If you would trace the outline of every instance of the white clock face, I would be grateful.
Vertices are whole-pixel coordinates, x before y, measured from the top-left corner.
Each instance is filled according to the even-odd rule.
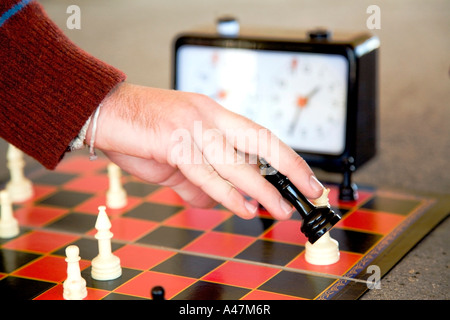
[[[241,114],[269,129],[293,149],[302,152],[332,155],[340,155],[345,149],[348,62],[342,55],[242,49],[185,45],[180,47],[177,53],[177,90],[201,93],[209,96],[231,111]]]

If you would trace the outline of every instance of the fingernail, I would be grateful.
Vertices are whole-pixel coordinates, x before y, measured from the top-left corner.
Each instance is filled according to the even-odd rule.
[[[293,206],[289,203],[283,198],[282,199],[281,197],[280,202],[281,207],[286,214],[286,215],[290,215],[293,210]]]
[[[311,175],[310,178],[310,186],[316,191],[320,191],[324,189],[323,185],[322,185],[314,175]]]
[[[253,216],[256,213],[257,207],[256,205],[250,202],[246,201],[245,200],[244,204],[248,212],[249,211]]]

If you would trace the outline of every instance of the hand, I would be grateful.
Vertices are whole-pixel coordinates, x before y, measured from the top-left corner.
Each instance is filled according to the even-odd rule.
[[[105,98],[99,114],[95,139],[95,147],[103,151],[112,161],[131,174],[145,181],[170,187],[191,205],[199,207],[211,207],[219,203],[242,218],[249,219],[255,216],[257,207],[250,202],[246,201],[240,190],[260,203],[277,219],[290,219],[293,208],[265,178],[258,171],[255,160],[257,156],[263,157],[289,178],[306,197],[314,199],[320,196],[323,188],[305,161],[290,148],[275,137],[266,129],[244,117],[231,112],[204,95],[170,90],[158,89],[122,83]],[[85,140],[90,142],[92,121]],[[242,133],[250,133],[246,140],[242,138]],[[276,146],[275,150],[266,146]]]

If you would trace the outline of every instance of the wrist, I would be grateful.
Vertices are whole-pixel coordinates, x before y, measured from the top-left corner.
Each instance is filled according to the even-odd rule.
[[[105,121],[106,115],[109,111],[116,98],[115,96],[118,88],[123,83],[121,83],[112,90],[108,94],[98,106],[92,114],[87,123],[86,132],[84,141],[86,145],[90,148],[90,157],[95,159],[95,148],[101,149],[105,149],[105,140],[101,132],[105,131],[101,129],[102,125]]]
[[[93,115],[92,119],[90,122],[89,127],[91,127],[90,134],[90,138],[87,142],[89,147],[90,159],[91,160],[96,160],[97,156],[95,150],[95,140],[97,129],[98,118],[101,110],[102,104],[102,102],[97,108]]]

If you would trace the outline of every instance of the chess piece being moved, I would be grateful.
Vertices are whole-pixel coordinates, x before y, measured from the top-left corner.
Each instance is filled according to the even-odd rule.
[[[318,239],[313,245],[308,241],[305,245],[305,259],[308,263],[316,265],[328,265],[333,264],[339,261],[340,257],[339,246],[338,242],[330,236],[329,232],[326,232],[323,236]],[[329,189],[324,189],[323,194],[319,198],[314,201],[315,206],[319,207],[324,206],[329,206],[328,195],[330,191]]]
[[[285,199],[292,205],[293,205],[302,218],[302,222],[300,230],[306,237],[310,243],[314,243],[328,231],[337,223],[341,220],[341,216],[333,211],[330,206],[316,206],[299,191],[289,178],[282,174],[268,163],[265,159],[259,157],[258,162],[261,175],[277,189],[283,197]]]
[[[106,206],[99,206],[99,212],[95,226],[97,230],[95,237],[98,241],[99,254],[92,260],[91,266],[92,264],[91,275],[94,280],[112,280],[121,276],[122,272],[120,262],[120,258],[116,256],[112,253],[111,242],[113,235],[110,231],[111,223],[106,213]]]
[[[80,259],[79,253],[79,249],[76,245],[71,245],[66,248],[66,257],[65,261],[67,262],[67,278],[63,284],[63,298],[66,300],[80,300],[84,299],[87,295],[86,282],[82,277],[79,263]]]
[[[8,148],[7,155],[7,166],[9,170],[10,174],[10,181],[7,183],[6,188],[10,194],[10,198],[13,203],[23,202],[29,199],[33,196],[33,187],[31,181],[27,179],[24,175],[24,171],[25,163],[23,156],[23,152],[11,144],[10,144]]]
[[[127,196],[126,192],[121,183],[121,171],[120,167],[115,164],[111,162],[108,166],[109,188],[106,195],[106,203],[109,208],[115,209],[119,209],[124,207],[127,203]]]
[[[18,235],[20,231],[19,225],[17,220],[13,214],[13,209],[8,190],[2,190],[0,193],[1,215],[0,216],[0,238],[7,239],[12,238]]]

